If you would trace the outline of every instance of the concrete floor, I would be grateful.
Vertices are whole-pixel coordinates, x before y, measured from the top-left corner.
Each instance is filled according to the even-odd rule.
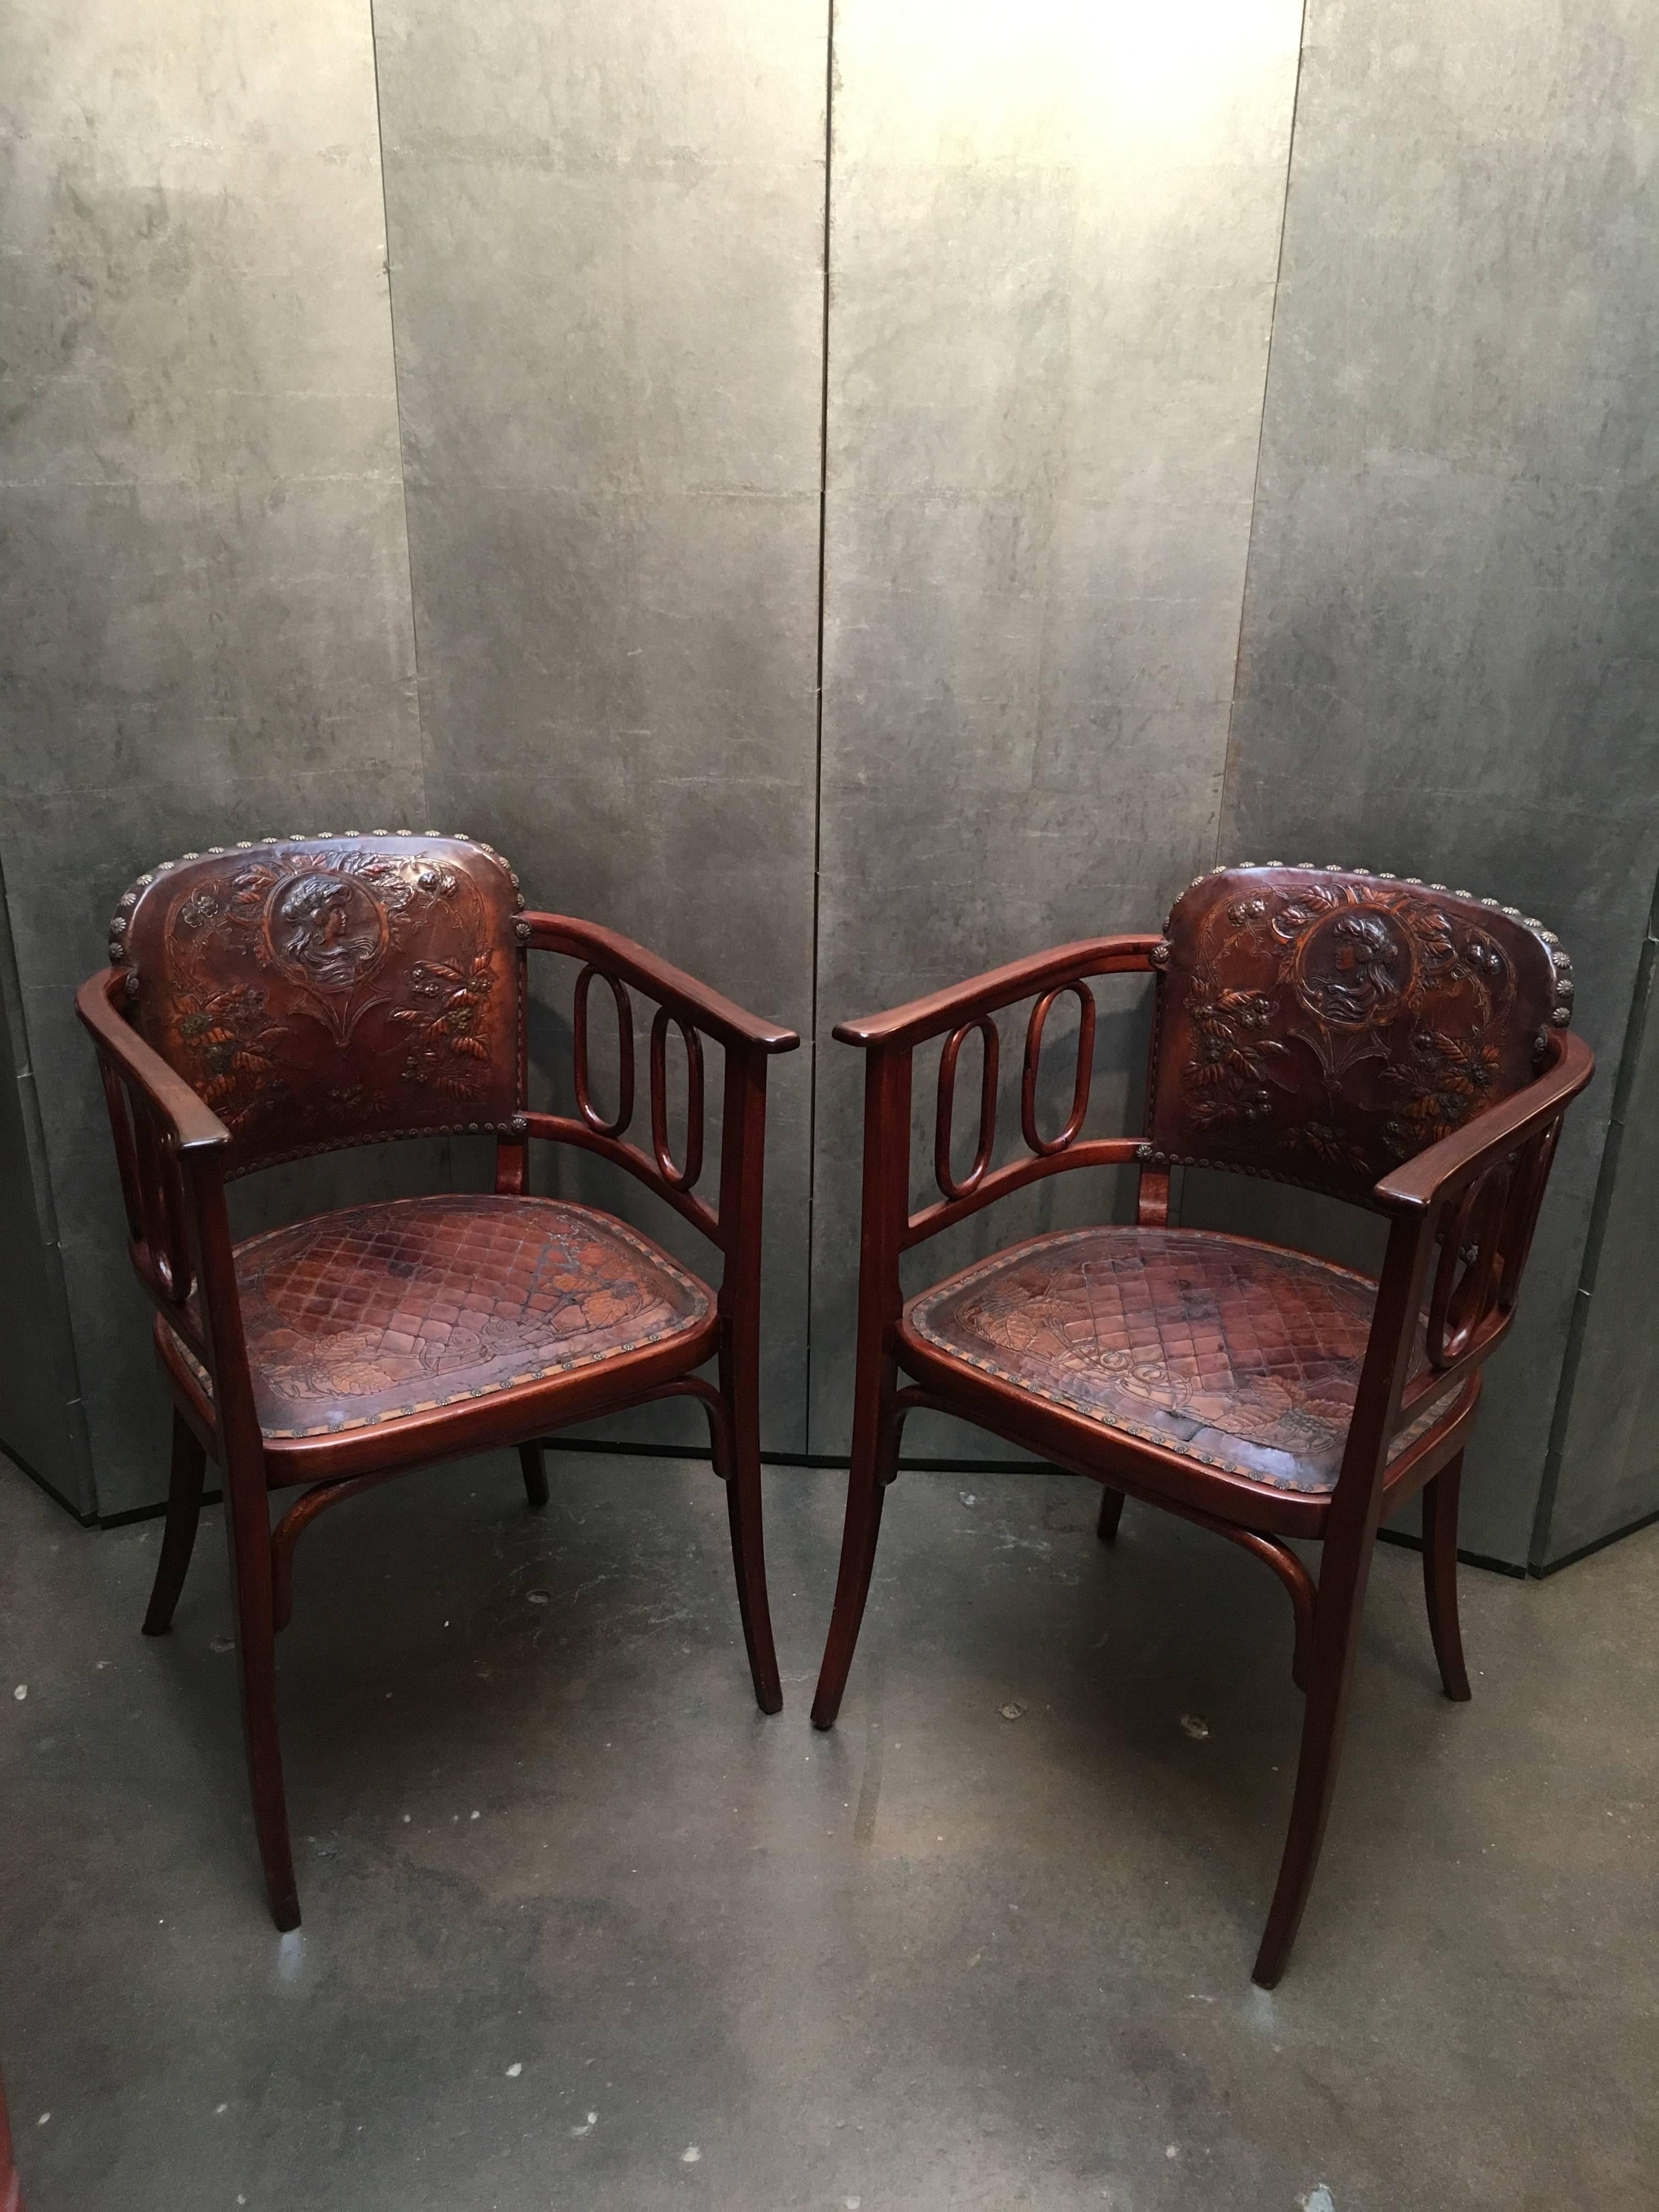
[[[210,1519],[172,1638],[137,1636],[159,1528],[83,1534],[19,1476],[1,1469],[0,2046],[33,2212],[357,2212],[1016,2208],[1340,2212],[1619,2212],[1659,2204],[1655,1890],[1657,1529],[1538,1586],[1465,1571],[1473,1706],[1439,1697],[1411,1552],[1380,1550],[1342,1789],[1299,1951],[1273,1996],[1248,1981],[1286,1814],[1300,1704],[1288,1680],[1289,1610],[1276,1583],[1223,1541],[1131,1504],[1115,1553],[1093,1540],[1094,1491],[1060,1477],[906,1476],[893,1493],[871,1613],[840,1729],[818,1738],[805,1717],[833,1578],[840,1479],[787,1471],[768,1477],[773,1583],[787,1704],[777,1719],[757,1715],[738,1638],[718,1486],[698,1467],[558,1456],[552,1506],[532,1518],[506,1455],[408,1479],[325,1517],[301,1547],[282,1688],[305,1929],[278,1940],[264,1911],[240,1765],[222,1533]]]

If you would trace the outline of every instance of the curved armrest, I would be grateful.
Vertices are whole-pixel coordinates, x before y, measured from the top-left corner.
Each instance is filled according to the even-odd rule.
[[[1162,941],[1158,933],[1118,935],[1075,942],[1033,955],[883,1012],[837,1023],[832,1033],[839,1042],[862,1048],[901,1042],[913,1044],[953,1028],[966,1018],[989,1013],[1055,985],[1098,974],[1152,969],[1152,953]]]
[[[1424,1212],[1464,1184],[1478,1177],[1496,1154],[1522,1144],[1555,1118],[1589,1083],[1595,1071],[1595,1055],[1582,1038],[1565,1030],[1555,1033],[1556,1055],[1551,1067],[1533,1083],[1480,1114],[1456,1130],[1401,1165],[1376,1183],[1373,1194],[1379,1207],[1392,1212]]]
[[[560,952],[582,958],[645,991],[672,1012],[683,1014],[723,1044],[752,1047],[769,1054],[796,1049],[801,1040],[794,1031],[760,1019],[626,937],[602,927],[566,916],[532,911],[518,917],[529,929],[531,947]]]
[[[138,1090],[183,1152],[212,1146],[228,1146],[231,1135],[224,1124],[187,1082],[144,1041],[118,1011],[116,1002],[126,986],[125,972],[107,967],[88,980],[77,991],[76,1012],[101,1051],[118,1063],[121,1075]]]

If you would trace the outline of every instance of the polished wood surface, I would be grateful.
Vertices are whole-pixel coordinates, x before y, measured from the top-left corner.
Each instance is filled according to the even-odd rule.
[[[275,1637],[292,1612],[294,1545],[319,1514],[418,1464],[515,1445],[531,1509],[548,1501],[540,1437],[565,1425],[669,1395],[695,1397],[708,1420],[715,1472],[726,1484],[740,1617],[757,1702],[769,1713],[782,1703],[766,1594],[758,1436],[759,1282],[768,1060],[799,1042],[615,933],[567,916],[525,913],[512,870],[489,848],[459,838],[353,833],[194,854],[139,879],[111,925],[112,964],[82,987],[76,1009],[100,1055],[135,1270],[156,1310],[156,1350],[175,1402],[169,1509],[145,1632],[167,1630],[189,1568],[209,1458],[221,1469],[231,1563],[244,1735],[258,1838],[273,1917],[284,1929],[299,1923],[277,1720]],[[350,1207],[233,1245],[224,1195],[228,1177],[283,1159],[397,1136],[448,1131],[495,1136],[495,1190]],[[718,1284],[708,1286],[641,1233],[593,1209],[526,1194],[527,1148],[535,1139],[598,1151],[651,1188],[704,1235],[720,1257]],[[574,1116],[532,1112],[526,1101],[526,961],[538,949],[578,959]],[[607,1119],[592,1104],[586,1016],[596,981],[617,1006],[623,1066],[618,1109]],[[647,1058],[649,1149],[634,1141],[633,990],[657,1006]],[[724,1063],[717,1193],[704,1196],[705,1036],[721,1046]],[[688,1085],[681,1156],[671,1152],[667,1100],[671,1026]],[[297,1485],[301,1493],[272,1528],[270,1492]]]
[[[1239,1543],[1279,1577],[1295,1615],[1293,1679],[1307,1699],[1290,1827],[1254,1978],[1270,1988],[1283,1972],[1310,1887],[1334,1789],[1374,1536],[1382,1516],[1421,1492],[1429,1626],[1448,1697],[1468,1696],[1455,1602],[1457,1498],[1463,1448],[1478,1409],[1482,1364],[1508,1330],[1564,1112],[1594,1073],[1591,1053],[1571,1031],[1571,963],[1549,932],[1513,910],[1442,888],[1347,871],[1273,866],[1218,870],[1183,894],[1163,933],[1090,940],[1043,952],[835,1032],[866,1053],[862,1229],[852,1464],[838,1582],[812,1718],[833,1725],[854,1656],[904,1419],[921,1407],[954,1413],[1103,1485],[1099,1536],[1113,1543],[1127,1495],[1161,1506]],[[1034,1112],[1044,1027],[1058,994],[1101,975],[1141,969],[1157,978],[1145,1135],[1086,1138],[1086,1034],[1065,1124],[1046,1136]],[[1382,1278],[1374,1282],[1279,1247],[1171,1225],[1171,1172],[1196,1164],[1309,1187],[1366,1206],[1390,1222]],[[904,1252],[1042,1175],[1133,1163],[1139,1180],[1136,1224],[1025,1240],[904,1302],[898,1268]],[[982,1084],[973,1164],[954,1174],[955,1071],[961,1044],[994,1014],[1030,1000],[1020,1096],[1023,1153],[995,1166],[995,1085]],[[934,1201],[915,1206],[910,1165],[914,1053],[930,1038],[945,1038],[934,1115]],[[1323,1562],[1316,1584],[1288,1539],[1319,1541]]]

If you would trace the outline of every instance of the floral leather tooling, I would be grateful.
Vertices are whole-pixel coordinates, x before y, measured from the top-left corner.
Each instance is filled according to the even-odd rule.
[[[189,1081],[231,1131],[236,1172],[306,1151],[422,1132],[509,1128],[516,1111],[520,988],[512,917],[522,902],[507,865],[486,847],[454,838],[379,834],[362,838],[293,838],[190,856],[143,878],[125,894],[111,926],[111,962],[127,969],[130,1012],[141,1035]]]
[[[1547,1030],[1571,1019],[1571,963],[1550,932],[1518,912],[1459,891],[1352,871],[1243,865],[1199,879],[1174,906],[1156,960],[1163,973],[1146,1128],[1152,1162],[1231,1167],[1361,1200],[1390,1170],[1534,1079],[1546,1062]]]

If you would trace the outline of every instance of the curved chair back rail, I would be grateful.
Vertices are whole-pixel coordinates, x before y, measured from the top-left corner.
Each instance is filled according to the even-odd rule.
[[[539,1438],[566,1422],[672,1394],[702,1403],[728,1499],[741,1620],[757,1698],[768,1712],[781,1704],[765,1589],[759,1486],[758,1342],[767,1060],[799,1042],[615,932],[567,916],[525,913],[516,874],[489,846],[434,834],[351,833],[267,841],[188,856],[145,874],[123,897],[110,928],[111,965],[82,987],[76,1007],[100,1055],[134,1268],[157,1311],[156,1348],[176,1405],[167,1525],[146,1630],[167,1627],[190,1562],[209,1454],[222,1467],[233,1563],[245,1734],[266,1886],[279,1927],[299,1921],[282,1777],[272,1638],[289,1614],[292,1544],[317,1513],[398,1472],[463,1451],[516,1444],[532,1506],[549,1497]],[[495,1136],[495,1190],[349,1208],[232,1246],[224,1189],[229,1178],[283,1160],[392,1138],[465,1133]],[[599,1152],[657,1193],[722,1255],[718,1291],[708,1291],[647,1239],[595,1210],[526,1196],[528,1142],[536,1137]],[[538,949],[576,958],[573,1116],[527,1107],[526,960]],[[596,980],[617,1008],[621,1080],[616,1113],[605,1116],[592,1098],[587,1013]],[[649,1150],[634,1141],[633,991],[656,1004],[648,1056]],[[718,1190],[705,1195],[705,1036],[724,1050]],[[683,1158],[670,1147],[667,1031],[678,1030],[687,1078]],[[312,1486],[272,1533],[267,1491],[291,1483]],[[714,1357],[717,1381],[693,1371]]]
[[[1309,1697],[1296,1804],[1255,1978],[1269,1986],[1283,1970],[1310,1882],[1331,1793],[1372,1540],[1381,1518],[1421,1493],[1429,1620],[1449,1696],[1468,1694],[1455,1614],[1455,1529],[1462,1451],[1478,1407],[1481,1367],[1509,1329],[1565,1109],[1593,1074],[1593,1055],[1570,1030],[1573,989],[1569,958],[1543,925],[1491,899],[1364,871],[1273,864],[1224,868],[1194,881],[1160,933],[1089,939],[1038,954],[834,1032],[866,1053],[865,1144],[854,1442],[840,1577],[812,1717],[833,1723],[853,1658],[902,1419],[917,1405],[951,1412],[1102,1483],[1101,1537],[1113,1540],[1126,1492],[1223,1533],[1274,1568],[1296,1605],[1295,1680]],[[1192,1164],[1308,1187],[1370,1208],[1390,1221],[1384,1266],[1376,1282],[1284,1249],[1169,1226],[1171,1171]],[[1030,1238],[904,1302],[900,1258],[943,1229],[1047,1174],[1130,1163],[1138,1169],[1136,1226]],[[1142,969],[1157,978],[1144,1134],[1085,1137],[1095,975]],[[1052,1139],[1040,1131],[1035,1105],[1044,1024],[1065,991],[1081,1002],[1072,1111]],[[1023,1153],[995,1167],[995,1013],[1030,1000],[1020,1091]],[[913,1210],[910,1151],[914,1053],[943,1036],[933,1152],[939,1199]],[[975,1028],[984,1045],[979,1134],[972,1166],[956,1176],[951,1161],[957,1057]],[[1326,1562],[1316,1595],[1285,1538],[1322,1540]]]

